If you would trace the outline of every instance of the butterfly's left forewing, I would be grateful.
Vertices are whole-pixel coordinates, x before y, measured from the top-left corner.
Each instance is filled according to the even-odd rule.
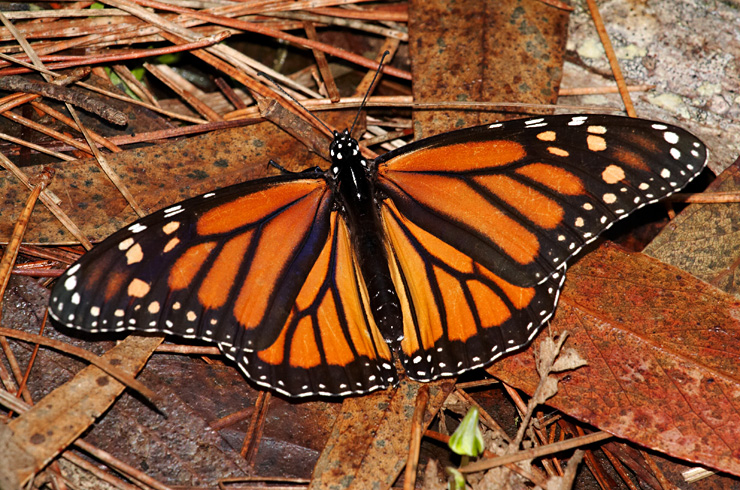
[[[510,121],[447,133],[416,142],[384,155],[377,160],[378,186],[383,195],[393,201],[402,214],[421,227],[493,270],[509,282],[527,287],[544,281],[601,232],[636,209],[669,195],[683,187],[704,168],[707,155],[705,146],[696,137],[678,127],[637,119],[602,115],[598,116],[557,116]]]

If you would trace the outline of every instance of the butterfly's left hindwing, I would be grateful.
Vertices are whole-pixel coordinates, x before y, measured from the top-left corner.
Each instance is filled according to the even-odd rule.
[[[383,220],[391,247],[397,287],[404,309],[404,337],[400,344],[400,356],[406,372],[412,379],[427,381],[456,374],[485,365],[507,353],[527,345],[553,313],[565,274],[555,273],[542,283],[532,287],[520,287],[507,282],[470,257],[419,227],[401,214],[391,201],[385,201],[382,207]]]

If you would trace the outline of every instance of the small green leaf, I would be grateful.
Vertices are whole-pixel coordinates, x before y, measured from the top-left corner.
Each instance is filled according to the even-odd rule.
[[[144,78],[145,70],[142,65],[137,67],[130,70],[132,74],[138,81],[142,81]]]
[[[484,450],[484,444],[483,437],[478,424],[479,414],[477,407],[472,407],[466,415],[457,429],[450,438],[448,445],[456,454],[475,457],[479,456]]]

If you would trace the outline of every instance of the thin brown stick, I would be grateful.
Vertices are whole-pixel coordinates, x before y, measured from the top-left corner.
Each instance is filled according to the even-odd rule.
[[[558,96],[568,96],[589,95],[608,94],[619,93],[619,86],[605,86],[603,87],[590,87],[560,88]],[[655,85],[647,84],[639,84],[637,85],[629,85],[626,87],[629,92],[641,92],[651,90],[655,88]]]
[[[571,12],[575,9],[574,8],[568,4],[562,1],[558,0],[539,0],[540,2],[545,4],[565,11]]]
[[[5,133],[0,132],[0,139],[1,139],[29,148],[41,153],[49,155],[63,161],[71,161],[76,159],[76,158],[50,150],[45,146],[32,143],[22,139],[14,137]]]
[[[19,394],[18,385],[5,367],[4,363],[0,363],[0,382],[6,390],[0,390],[0,404],[13,411],[15,404],[5,403],[7,396],[15,397]]]
[[[229,101],[235,109],[244,109],[248,106],[244,102],[238,95],[234,89],[221,77],[217,77],[214,81],[224,95]]]
[[[138,392],[150,400],[158,399],[156,393],[134,378],[129,374],[112,365],[94,354],[88,351],[60,341],[42,336],[8,328],[0,327],[0,336],[3,336],[31,343],[36,343],[65,353],[85,360],[91,364],[102,370],[126,386]]]
[[[271,392],[262,390],[259,394],[255,404],[254,412],[241,449],[240,453],[250,467],[254,464],[254,459],[257,454],[271,396]]]
[[[735,203],[740,202],[740,192],[729,191],[727,192],[715,192],[693,193],[677,193],[669,196],[668,200],[689,203],[712,204]]]
[[[20,11],[14,12],[5,12],[6,17],[11,20],[44,19],[56,19],[68,17],[84,17],[82,18],[95,17],[122,16],[128,16],[131,14],[115,9],[52,9],[47,10]]]
[[[482,380],[474,381],[459,383],[455,386],[457,390],[467,390],[473,388],[477,388],[483,386],[488,386],[501,383],[498,379],[490,378],[492,379],[486,379]]]
[[[411,423],[411,434],[409,446],[409,452],[407,458],[404,476],[404,490],[413,490],[415,485],[419,459],[424,419],[429,398],[429,385],[422,385],[419,390],[417,395],[415,408]]]
[[[623,76],[615,53],[597,6],[594,0],[586,0],[597,31],[604,48],[622,99],[624,104],[627,115],[631,117],[636,117],[636,113]]]
[[[16,267],[10,272],[14,275],[30,277],[43,278],[41,277],[50,278],[55,278],[60,276],[64,271],[64,269],[20,269]]]
[[[247,419],[253,415],[255,410],[253,406],[238,411],[230,414],[217,420],[213,422],[209,423],[209,427],[214,430],[218,431]]]
[[[523,450],[516,453],[475,462],[468,465],[459,470],[465,473],[470,473],[484,470],[500,466],[509,463],[513,463],[525,460],[537,458],[576,448],[604,440],[613,437],[611,434],[604,432],[596,432],[585,436],[569,439],[549,445],[539,446],[535,448],[527,450]]]
[[[408,23],[408,10],[399,11],[395,11],[388,9],[384,9],[375,7],[371,9],[362,9],[352,10],[340,8],[328,7],[317,7],[307,11],[320,15],[351,19]]]
[[[174,353],[186,355],[213,356],[218,356],[222,353],[217,347],[185,345],[179,344],[162,344],[155,349],[155,353]]]
[[[15,396],[17,397],[19,393],[26,403],[32,403],[32,397],[28,389],[20,389],[20,383],[24,376],[16,357],[13,352],[7,339],[7,336],[0,334],[0,348],[5,355],[6,360],[10,368],[10,370],[14,379],[18,384]]]
[[[38,183],[33,189],[28,199],[24,208],[16,221],[13,232],[0,262],[0,299],[3,297],[11,275],[10,273],[17,258],[19,247],[29,223],[32,212],[41,193],[45,187],[47,187],[53,175],[52,169],[44,169]],[[0,301],[0,319],[2,316],[2,301]]]
[[[19,385],[19,389],[21,393],[28,391],[27,386],[28,381],[37,356],[40,349],[40,345],[35,343],[31,354],[23,377]],[[43,335],[48,319],[48,309],[44,313],[40,328],[38,334]]]
[[[49,248],[26,244],[22,244],[19,251],[25,255],[42,259],[46,259],[57,262],[61,262],[67,264],[71,264],[78,260],[81,254],[72,253],[60,248]]]

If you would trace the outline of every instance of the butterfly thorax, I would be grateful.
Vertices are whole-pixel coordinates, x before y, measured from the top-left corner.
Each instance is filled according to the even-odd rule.
[[[341,133],[335,132],[334,139],[330,147],[332,162],[330,176],[336,182],[342,215],[348,226],[353,245],[368,294],[370,306],[374,319],[386,341],[394,343],[402,338],[402,314],[399,300],[390,273],[384,235],[378,208],[375,201],[375,192],[372,174],[369,170],[369,163],[362,155],[357,142],[346,130]]]

